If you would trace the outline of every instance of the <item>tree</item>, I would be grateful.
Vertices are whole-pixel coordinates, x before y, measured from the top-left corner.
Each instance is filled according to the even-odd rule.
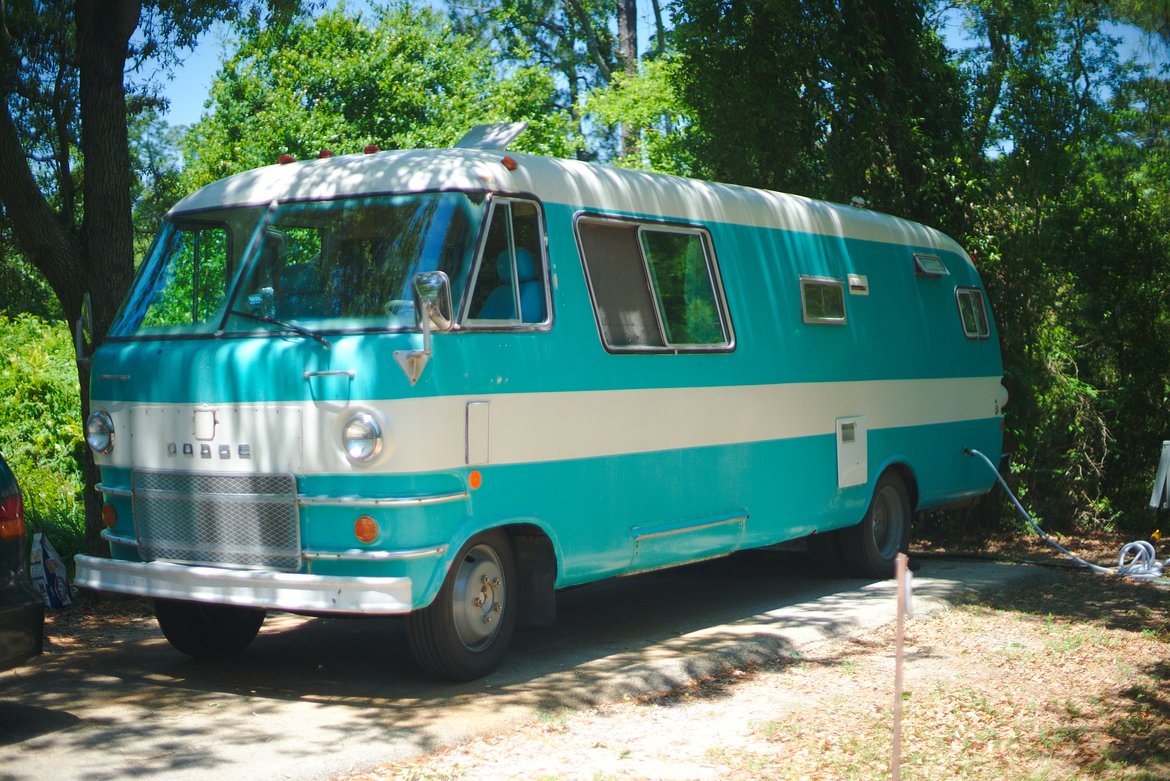
[[[491,57],[429,8],[404,5],[376,11],[372,25],[339,9],[280,29],[253,28],[245,33],[235,54],[224,64],[213,85],[206,115],[190,131],[184,142],[188,164],[184,178],[193,187],[245,169],[273,163],[281,153],[304,159],[327,149],[335,153],[355,152],[372,143],[382,148],[408,148],[452,145],[473,124],[498,121],[528,121],[528,130],[515,144],[516,149],[554,154],[568,154],[569,117],[555,107],[551,75],[538,68],[519,68],[501,80],[493,74]]]
[[[578,111],[582,96],[591,89],[608,84],[615,70],[620,70],[615,38],[609,26],[617,9],[612,0],[459,0],[451,4],[451,12],[458,30],[472,36],[494,51],[504,67],[538,67],[554,74],[558,93],[557,108],[573,116],[578,158],[587,159],[596,158],[599,148],[608,147],[608,139],[601,139],[592,145],[585,142],[588,135],[584,118]]]
[[[751,0],[736,4],[713,0],[682,0],[677,7],[674,41],[678,49],[681,93],[695,120],[696,155],[714,178],[842,201],[861,195],[876,208],[917,219],[944,217],[945,224],[958,224],[964,177],[959,161],[965,118],[963,83],[926,15],[927,3],[911,0],[877,4],[851,0]]]
[[[4,221],[21,256],[45,277],[69,323],[79,319],[85,294],[91,294],[95,336],[101,341],[132,278],[134,242],[132,216],[134,176],[129,147],[128,121],[137,108],[128,104],[126,74],[148,58],[166,59],[193,43],[213,21],[259,14],[260,5],[240,6],[230,0],[159,0],[149,4],[136,0],[48,0],[0,4],[0,168],[0,201]],[[100,554],[100,503],[96,491],[85,490],[88,551]],[[287,18],[292,12],[289,3],[272,0],[272,18]],[[98,477],[90,453],[85,453],[86,484],[92,488]],[[80,388],[88,388],[88,364],[78,361]],[[82,392],[82,417],[88,416],[88,397]]]

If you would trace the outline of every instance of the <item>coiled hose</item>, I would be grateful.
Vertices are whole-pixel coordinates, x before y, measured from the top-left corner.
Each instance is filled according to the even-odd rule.
[[[1021,516],[1029,525],[1035,531],[1051,545],[1079,565],[1103,574],[1115,574],[1139,580],[1155,580],[1162,577],[1164,568],[1170,565],[1170,558],[1165,563],[1157,560],[1155,547],[1145,540],[1132,542],[1123,546],[1119,554],[1119,562],[1116,568],[1103,567],[1084,560],[1061,545],[1041,528],[1023,507],[998,470],[987,456],[974,448],[964,448],[964,454],[974,456],[982,460],[996,477]]]

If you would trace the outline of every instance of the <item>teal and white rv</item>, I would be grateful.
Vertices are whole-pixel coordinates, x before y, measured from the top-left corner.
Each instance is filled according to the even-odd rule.
[[[199,657],[238,653],[254,639],[268,609],[319,614],[405,615],[411,651],[425,672],[455,680],[483,676],[500,661],[517,623],[552,621],[557,589],[812,536],[814,549],[840,558],[857,577],[886,578],[918,512],[975,499],[991,489],[995,476],[963,450],[1001,453],[1005,395],[997,333],[976,268],[960,246],[934,229],[866,210],[772,192],[508,152],[489,134],[454,149],[377,152],[281,164],[236,175],[198,190],[172,208],[93,364],[88,439],[101,468],[109,559],[78,556],[78,583],[90,588],[153,597],[160,628],[177,649]]]

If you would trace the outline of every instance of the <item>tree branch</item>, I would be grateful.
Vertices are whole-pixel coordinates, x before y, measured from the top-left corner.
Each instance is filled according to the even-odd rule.
[[[612,70],[601,54],[599,40],[585,11],[578,0],[567,0],[568,4],[577,16],[583,31],[588,51],[595,64],[604,80],[610,82],[612,75]]]
[[[8,217],[21,252],[45,277],[59,297],[68,313],[68,303],[61,294],[69,288],[70,269],[78,258],[78,248],[72,235],[68,233],[43,195],[34,177],[6,101],[0,101],[0,166],[6,173],[0,179],[0,200]]]

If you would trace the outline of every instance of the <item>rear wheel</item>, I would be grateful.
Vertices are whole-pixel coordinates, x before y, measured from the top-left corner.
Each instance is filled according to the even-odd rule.
[[[887,471],[878,480],[869,509],[859,525],[838,531],[841,551],[848,573],[854,577],[874,578],[890,578],[894,576],[896,555],[907,547],[914,510],[904,480],[896,471]]]
[[[161,629],[171,645],[181,652],[197,658],[212,659],[233,656],[244,650],[256,636],[266,616],[264,609],[162,599],[156,599],[154,603],[155,615]]]
[[[457,681],[473,680],[489,673],[496,667],[506,651],[513,633],[516,617],[515,591],[516,571],[512,547],[509,539],[502,531],[491,531],[476,536],[466,543],[456,557],[438,594],[430,606],[407,616],[407,634],[412,655],[423,670],[432,676]]]

